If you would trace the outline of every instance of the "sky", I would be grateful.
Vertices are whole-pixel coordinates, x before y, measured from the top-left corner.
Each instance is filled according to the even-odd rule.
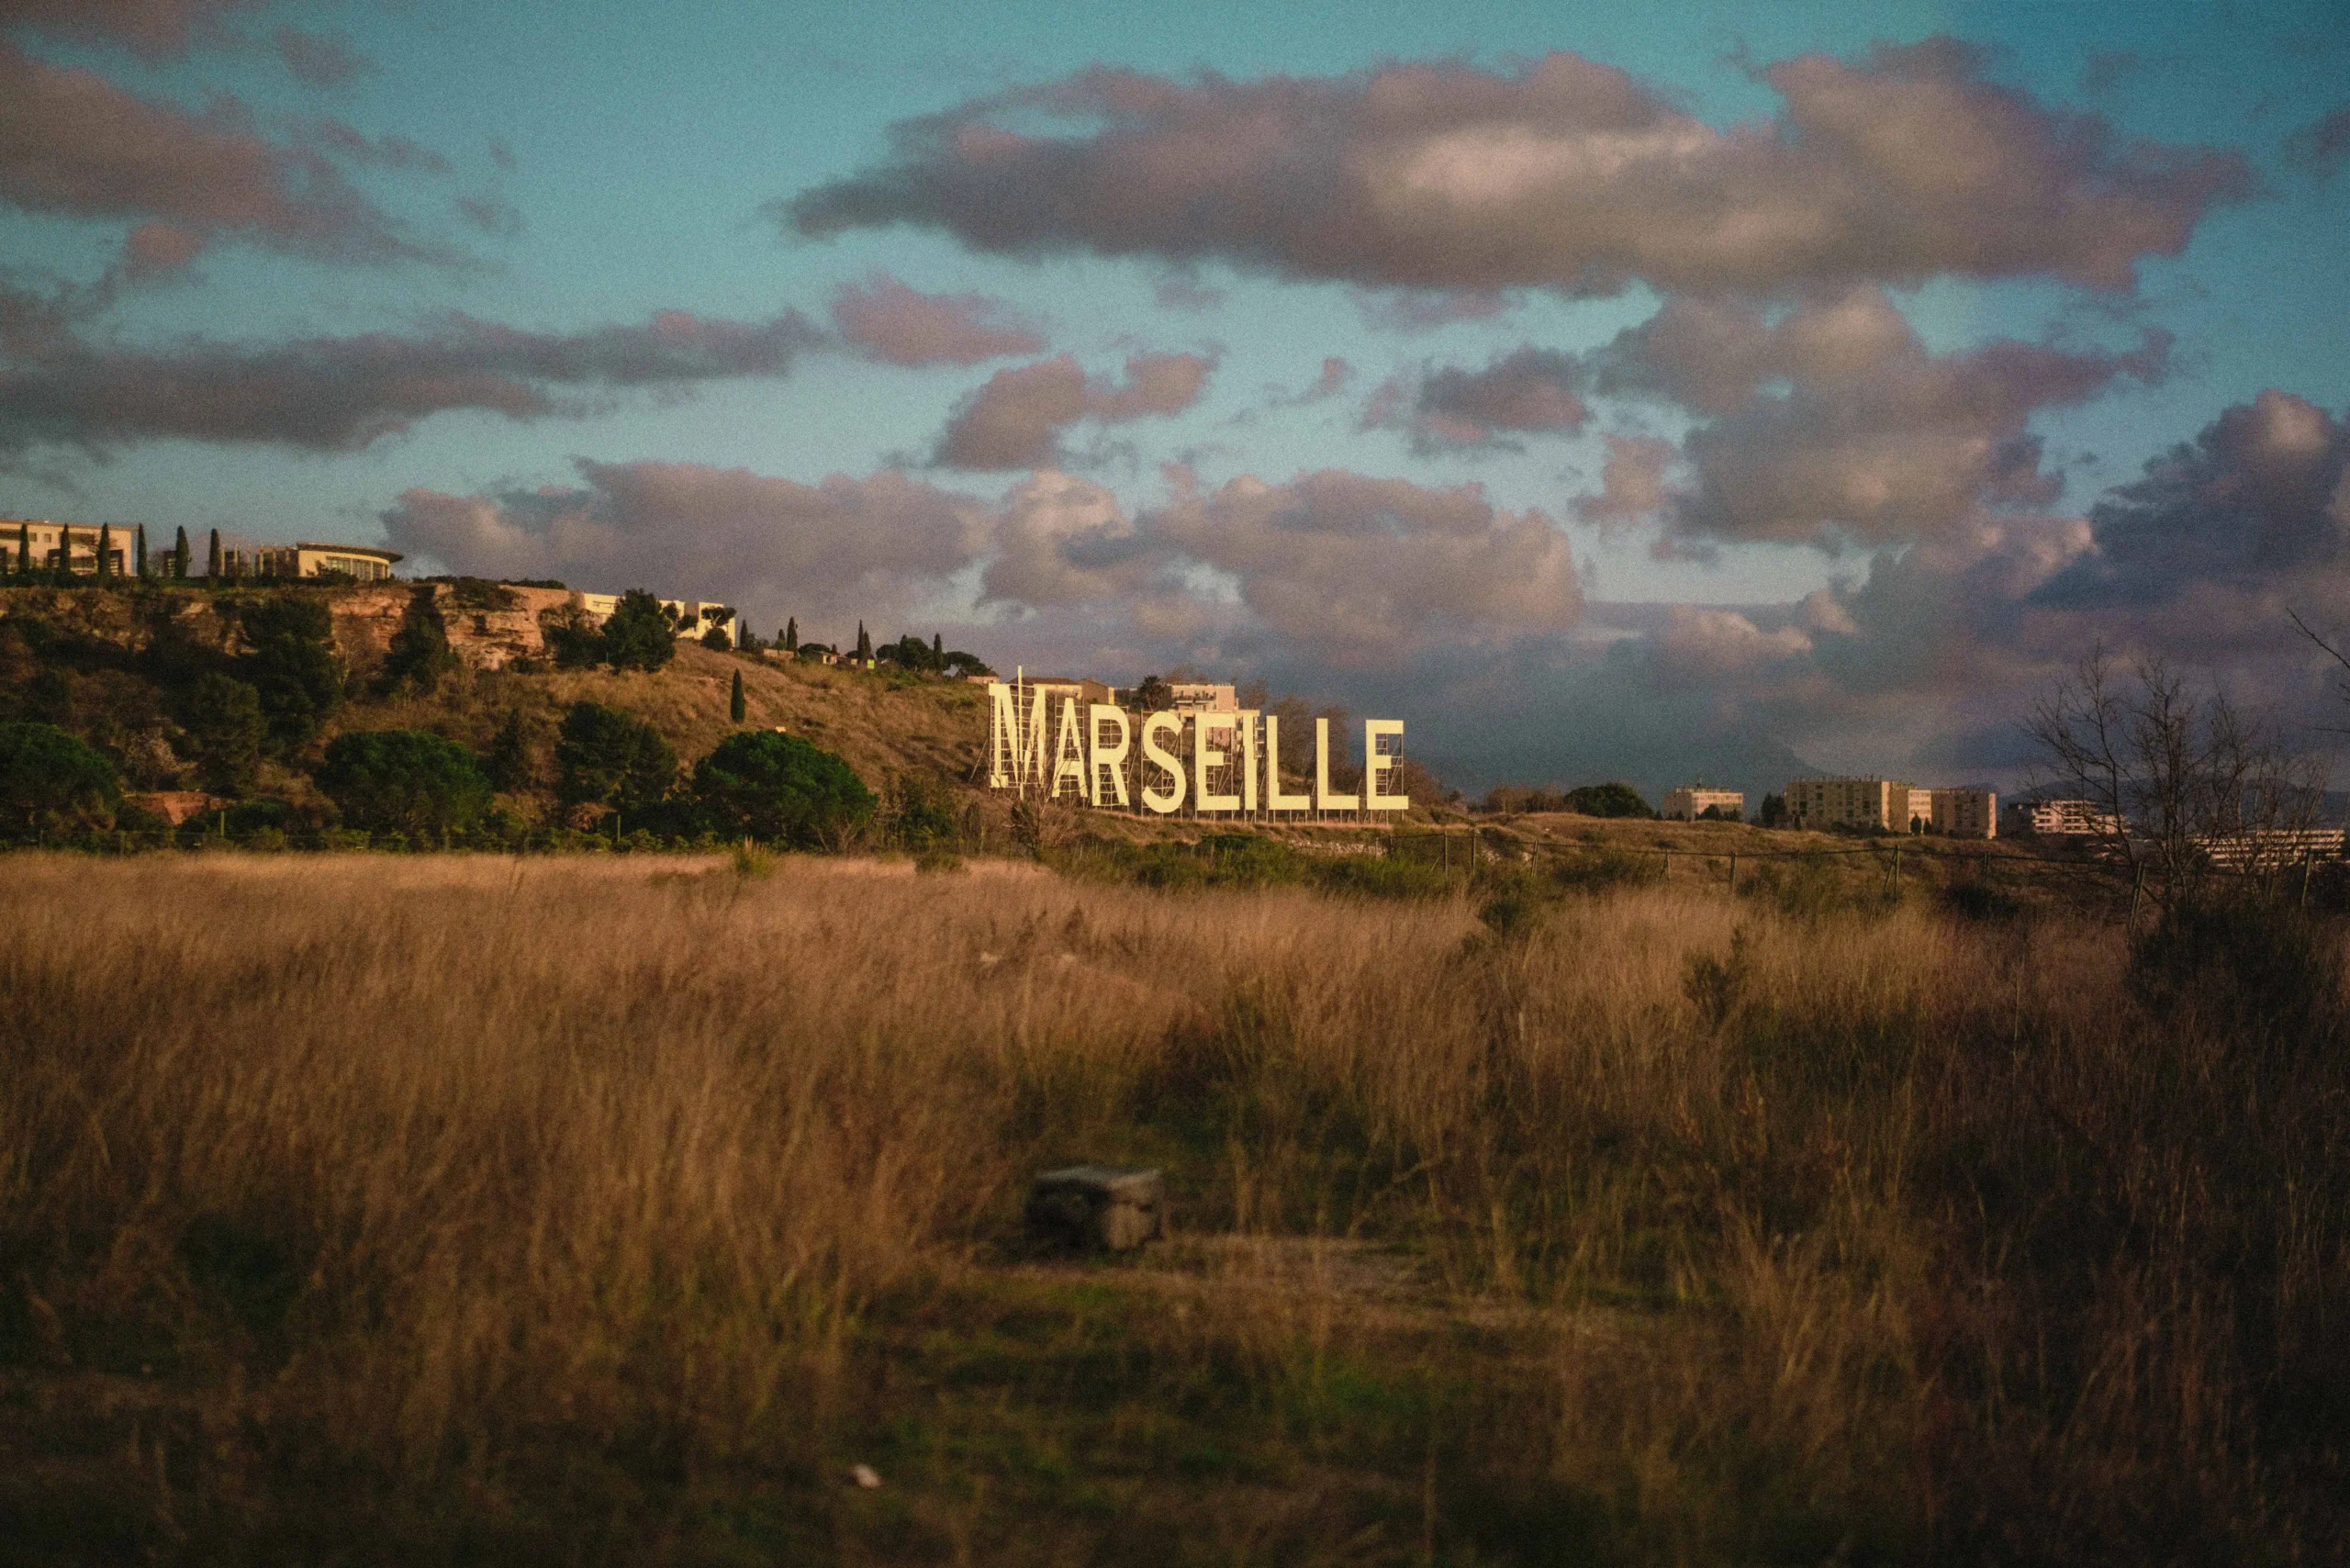
[[[1815,768],[2017,788],[2030,767],[2018,720],[2091,649],[2162,657],[2268,711],[2297,745],[2338,748],[2339,673],[2290,622],[2350,631],[2350,5],[1325,5],[773,6],[0,0],[0,515],[138,523],[248,540],[389,543],[410,570],[540,578],[731,602],[760,635],[938,634],[999,666],[1128,683],[1180,668],[1406,721],[1411,750],[1454,784],[1716,781],[1759,791]]]

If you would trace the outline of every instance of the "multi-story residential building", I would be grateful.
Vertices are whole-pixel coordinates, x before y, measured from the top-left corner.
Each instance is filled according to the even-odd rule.
[[[1785,797],[1788,814],[1798,827],[1815,829],[1837,827],[1901,831],[1908,827],[1911,787],[1905,782],[1871,777],[1795,779],[1787,785]]]
[[[733,638],[736,622],[733,608],[717,602],[661,599],[658,603],[670,616],[680,640],[699,640],[711,629],[725,629]],[[599,624],[615,612],[623,596],[572,590],[569,602]]]
[[[2085,800],[2045,800],[2018,802],[2011,814],[2016,826],[2023,832],[2037,835],[2072,836],[2117,834],[2122,830],[2119,817]]]
[[[1968,788],[1941,788],[1926,791],[1911,790],[1911,812],[1916,815],[1921,792],[1930,798],[1929,812],[1921,821],[1938,833],[1951,836],[1992,839],[1997,834],[1998,797],[1994,790]]]
[[[1668,820],[1696,821],[1709,809],[1715,809],[1719,816],[1729,818],[1743,817],[1743,791],[1713,789],[1699,785],[1678,787],[1668,792],[1662,815]]]

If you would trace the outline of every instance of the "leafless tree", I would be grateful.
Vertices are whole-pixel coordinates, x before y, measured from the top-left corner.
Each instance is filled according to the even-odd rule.
[[[2318,824],[2323,783],[2308,761],[2286,749],[2270,721],[2240,709],[2216,685],[2205,690],[2155,655],[2138,659],[2125,673],[2101,646],[2034,704],[2025,730],[2041,753],[2035,788],[2087,801],[2101,821],[2100,835],[2159,906],[2175,906],[2206,892],[2214,875],[2226,871],[2268,873],[2296,862],[2305,850],[2294,834]]]

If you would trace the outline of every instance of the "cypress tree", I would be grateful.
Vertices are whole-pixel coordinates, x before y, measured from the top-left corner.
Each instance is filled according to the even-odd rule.
[[[932,649],[934,658],[943,662],[943,634],[934,633]]]
[[[107,578],[112,540],[110,523],[102,523],[96,544],[95,577],[102,582]]]
[[[175,543],[173,551],[171,575],[175,579],[185,579],[188,577],[189,555],[189,545],[185,526],[175,527]]]
[[[143,523],[135,526],[135,554],[136,575],[141,580],[148,578],[150,572],[146,534]]]
[[[17,575],[21,577],[28,578],[33,568],[30,554],[28,523],[20,521],[17,543]]]
[[[873,655],[872,645],[869,634],[861,620],[858,625],[856,657],[860,663],[871,661]]]
[[[741,673],[738,669],[733,674],[729,706],[730,722],[740,723],[745,719],[746,709],[744,688]]]
[[[219,531],[216,528],[210,531],[207,575],[208,579],[217,585],[222,576],[223,561]]]
[[[788,618],[787,626],[784,636],[784,649],[789,653],[796,654],[799,648],[799,642],[796,624],[796,618]]]

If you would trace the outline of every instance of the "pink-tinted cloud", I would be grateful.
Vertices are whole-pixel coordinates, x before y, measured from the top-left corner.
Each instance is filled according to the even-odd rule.
[[[221,35],[220,18],[236,12],[256,8],[262,0],[0,0],[0,28],[25,27],[58,36],[109,42],[127,47],[151,59],[183,56],[193,43]]]
[[[1187,353],[1132,356],[1126,361],[1125,384],[1108,384],[1088,376],[1071,355],[1066,354],[999,372],[957,408],[939,442],[935,459],[941,465],[971,469],[1005,469],[1045,466],[1059,462],[1062,432],[1083,419],[1119,422],[1181,412],[1197,401],[1214,363],[1203,356]]]
[[[1563,51],[1506,73],[1457,64],[1401,64],[1344,77],[1174,80],[1102,68],[900,125],[889,162],[770,207],[801,234],[901,223],[946,230],[979,250],[1014,254],[1085,251],[1438,291],[1544,286],[1577,294],[1613,294],[1637,279],[1671,290],[1771,292],[1865,281],[2048,275],[2109,290],[2131,287],[2141,257],[2177,254],[2210,206],[2250,192],[2248,165],[2235,153],[2126,140],[2096,116],[2065,113],[1989,80],[1965,47],[1943,38],[1851,61],[1807,54],[1761,71],[1785,106],[1777,120],[1718,131],[1628,73]],[[1056,116],[1070,127],[1058,136],[1028,129]]]
[[[381,518],[394,545],[459,573],[515,577],[551,577],[593,590],[643,587],[666,594],[716,599],[769,615],[857,615],[897,609],[937,588],[972,561],[984,534],[984,510],[968,498],[887,472],[859,480],[835,475],[816,485],[698,465],[650,462],[607,464],[579,460],[583,487],[467,497],[411,488]]]
[[[1036,353],[1047,346],[1040,330],[1001,301],[979,294],[932,295],[916,292],[888,274],[877,274],[861,285],[845,285],[836,293],[831,313],[840,337],[872,359],[909,368],[939,364],[969,364],[1006,355]]]
[[[254,348],[197,341],[163,352],[97,349],[73,342],[0,372],[0,461],[39,447],[69,447],[98,457],[140,442],[173,438],[228,443],[264,442],[313,451],[354,451],[443,410],[483,409],[518,420],[592,413],[599,398],[632,386],[683,389],[711,379],[781,375],[822,334],[797,312],[749,324],[665,310],[642,326],[612,326],[575,333],[528,332],[458,315],[417,336],[377,333]]]
[[[1680,454],[1672,442],[1651,437],[1630,437],[1610,434],[1605,438],[1607,453],[1603,469],[1601,491],[1578,500],[1577,512],[1583,520],[1606,525],[1625,524],[1659,516],[1676,497],[1667,481],[1667,474]]]
[[[1591,412],[1576,390],[1584,379],[1583,369],[1572,355],[1527,345],[1474,371],[1451,366],[1422,372],[1416,381],[1382,389],[1367,412],[1365,424],[1408,430],[1415,451],[1425,454],[1506,445],[1514,435],[1569,433],[1582,429]]]
[[[310,32],[289,26],[281,26],[273,33],[273,42],[289,73],[308,85],[330,89],[344,87],[376,69],[375,63],[354,50],[348,36],[338,32]]]
[[[410,259],[457,263],[454,252],[420,241],[350,184],[319,147],[267,140],[235,100],[222,100],[202,115],[129,94],[89,71],[49,65],[0,39],[0,202],[26,210],[79,217],[163,221],[196,235],[235,234],[268,248],[332,261],[376,264]],[[396,158],[399,152],[341,128],[319,138],[327,149]]]
[[[2168,338],[2154,333],[2133,353],[2078,352],[2004,340],[1950,355],[1931,355],[1888,298],[1877,289],[1860,289],[1775,317],[1759,306],[1677,297],[1602,353],[1601,390],[1658,395],[1706,417],[1683,443],[1695,482],[1671,510],[1670,527],[1683,543],[1769,539],[1835,546],[1916,539],[1967,525],[1984,507],[2047,505],[2062,491],[2062,477],[2045,472],[2028,420],[2040,409],[2082,404],[2126,378],[2153,383],[2166,374]]]

